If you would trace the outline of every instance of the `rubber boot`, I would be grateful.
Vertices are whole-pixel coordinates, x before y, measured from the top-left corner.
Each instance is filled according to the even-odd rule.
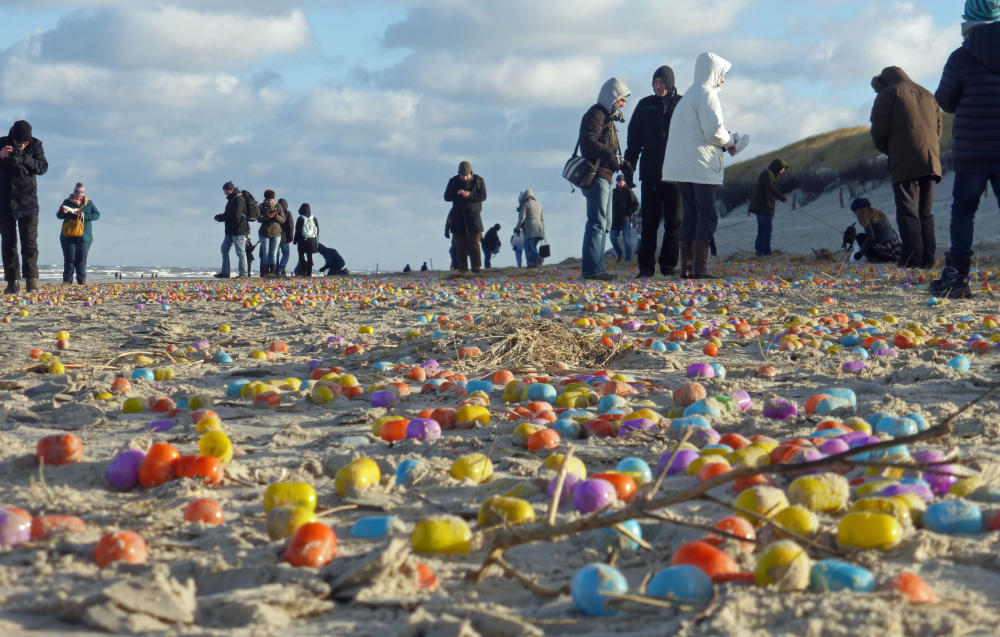
[[[948,253],[945,261],[945,265],[940,278],[931,282],[928,289],[932,295],[956,299],[972,297],[971,290],[968,283],[968,273],[971,266],[971,255],[953,257]]]
[[[680,243],[680,278],[691,278],[693,274],[693,267],[692,263],[693,257],[693,241],[682,241]]]
[[[19,292],[20,288],[19,283],[17,279],[13,279],[11,280],[7,280],[7,285],[4,291],[5,294],[14,294]]]
[[[33,292],[38,290],[37,283],[37,279],[33,278],[26,278],[26,292]]]
[[[700,279],[715,279],[716,277],[709,273],[707,264],[710,247],[708,240],[697,240],[693,242],[693,267],[694,271],[692,277]]]
[[[288,278],[285,267],[278,266],[277,269],[277,275],[276,273],[277,278],[284,279]]]

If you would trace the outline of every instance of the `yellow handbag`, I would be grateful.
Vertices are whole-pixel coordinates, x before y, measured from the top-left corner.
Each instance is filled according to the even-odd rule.
[[[78,216],[74,216],[64,220],[62,226],[61,232],[62,236],[73,238],[78,238],[84,236],[85,226],[82,217]],[[75,210],[63,206],[63,212],[70,212]]]

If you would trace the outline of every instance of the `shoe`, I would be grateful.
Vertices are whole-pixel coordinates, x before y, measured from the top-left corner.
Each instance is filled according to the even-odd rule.
[[[618,278],[613,274],[607,272],[595,273],[597,274],[587,275],[581,277],[586,280],[595,280],[612,281]]]
[[[623,257],[621,256],[617,256],[616,259],[616,263],[620,263],[623,261]]]
[[[680,241],[680,278],[686,279],[692,277],[693,273],[692,259],[693,251],[693,241]]]
[[[27,278],[26,281],[26,288],[25,288],[27,292],[33,292],[38,290],[37,283],[37,279],[33,278]]]
[[[928,287],[930,293],[935,296],[958,299],[961,298],[970,298],[972,295],[966,276],[956,267],[949,265],[943,269],[942,273],[940,278],[931,282]]]
[[[635,275],[634,279],[652,278],[655,274],[651,271],[645,270],[641,270]]]
[[[277,272],[277,278],[286,279],[288,278],[285,267],[278,267]]]
[[[671,276],[674,274],[675,268],[673,267],[662,267],[661,266],[660,271],[663,276]]]
[[[713,279],[717,278],[708,272],[707,263],[710,246],[708,240],[697,240],[693,242],[693,270],[692,278],[701,279]]]
[[[230,275],[226,273],[215,273],[213,278],[226,279],[230,278]]]
[[[18,293],[20,289],[19,284],[17,280],[9,280],[6,287],[4,291],[5,294],[14,294]]]

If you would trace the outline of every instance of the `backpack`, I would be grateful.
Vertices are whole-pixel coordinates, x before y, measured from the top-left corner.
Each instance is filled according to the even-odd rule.
[[[243,190],[241,193],[245,203],[246,210],[245,214],[247,221],[252,222],[258,221],[260,217],[260,208],[258,203],[252,194],[249,190]]]
[[[301,230],[303,239],[310,239],[314,238],[318,235],[318,231],[315,218],[311,216],[307,217],[303,216],[303,221]]]

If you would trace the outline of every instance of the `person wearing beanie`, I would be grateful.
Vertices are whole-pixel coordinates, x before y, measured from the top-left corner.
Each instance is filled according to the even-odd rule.
[[[757,233],[755,243],[755,255],[760,256],[771,256],[771,239],[776,200],[787,201],[787,199],[776,186],[776,179],[787,170],[788,164],[776,157],[759,176],[752,193],[748,208],[748,215],[752,213],[756,215],[757,221]]]
[[[661,177],[671,119],[676,107],[682,96],[677,92],[674,73],[671,67],[664,65],[655,70],[652,80],[653,95],[642,98],[637,104],[629,123],[624,157],[633,166],[638,166],[641,189],[641,208],[642,230],[638,256],[638,271],[636,278],[653,277],[658,263],[661,274],[668,276],[673,274],[677,264],[679,247],[679,233],[683,203],[676,183],[663,181]],[[657,242],[661,222],[663,226],[663,237],[657,260]],[[632,172],[626,172],[626,182],[634,189]]]
[[[77,284],[86,283],[86,270],[87,258],[93,238],[92,223],[100,218],[100,212],[91,200],[87,198],[84,183],[77,183],[73,191],[63,202],[57,214],[57,218],[63,221],[63,228],[60,234],[60,242],[64,257],[63,284],[71,284],[75,273]],[[77,219],[83,222],[82,234],[77,235],[69,229]]]
[[[942,120],[938,104],[930,92],[912,81],[899,66],[889,66],[872,79],[872,85],[877,94],[871,113],[871,137],[876,148],[888,156],[888,164],[895,198],[897,223],[902,244],[899,267],[908,268],[928,268],[934,265],[936,246],[933,213],[933,198],[935,186],[941,179],[940,148]]]
[[[481,220],[482,202],[486,200],[487,194],[484,179],[473,172],[470,162],[464,161],[459,163],[458,174],[449,179],[444,195],[444,200],[452,203],[446,223],[445,238],[453,237],[452,244],[454,248],[456,265],[460,274],[468,271],[470,264],[473,273],[479,272],[482,266],[480,244],[484,228]]]
[[[596,175],[590,185],[581,189],[586,199],[586,223],[584,231],[581,266],[581,274],[583,279],[613,280],[615,276],[605,271],[603,260],[607,236],[611,228],[612,198],[612,178],[616,171],[631,172],[633,167],[622,157],[615,122],[624,122],[623,109],[631,93],[626,84],[616,77],[612,77],[602,85],[596,102],[586,111],[581,120],[578,141],[581,155],[592,165],[596,167]]]
[[[287,201],[283,198],[279,198],[277,202],[283,213],[284,219],[281,225],[282,233],[278,247],[277,278],[287,278],[286,268],[290,255],[290,247],[294,237],[295,227],[295,223],[289,210]]]
[[[732,155],[739,151],[744,137],[727,129],[724,119],[719,94],[731,65],[728,61],[713,53],[705,52],[699,55],[695,65],[694,82],[676,106],[670,123],[667,146],[661,176],[662,180],[677,183],[683,202],[683,216],[679,233],[681,272],[681,278],[715,278],[707,270],[707,261],[717,224],[716,194],[724,179],[722,156],[727,151]]]
[[[518,222],[514,232],[520,232],[523,238],[523,245],[527,267],[532,268],[542,267],[544,259],[539,252],[539,244],[545,239],[544,209],[533,193],[532,189],[527,189],[519,196],[518,215]]]
[[[276,200],[276,194],[273,190],[269,189],[264,192],[264,199],[260,205],[260,224],[259,231],[261,262],[261,277],[272,277],[277,275],[277,258],[278,246],[283,232],[282,225],[285,220],[284,210]]]
[[[241,191],[229,180],[223,185],[223,192],[227,199],[227,203],[224,212],[215,216],[215,221],[224,223],[225,236],[221,246],[222,258],[222,267],[220,273],[214,274],[215,278],[231,278],[231,268],[229,251],[231,247],[235,249],[238,263],[238,276],[249,276],[245,250],[245,239],[249,232],[249,224],[247,220],[245,201]]]
[[[19,280],[23,274],[26,281],[26,288],[28,292],[37,290],[38,266],[37,232],[39,209],[36,177],[45,174],[48,169],[42,142],[33,136],[32,127],[27,121],[19,120],[12,125],[7,136],[0,137],[0,249],[6,283],[5,293],[11,294],[20,291]],[[17,253],[19,239],[21,254]]]
[[[616,255],[616,262],[631,261],[633,250],[632,219],[639,208],[639,202],[635,194],[629,185],[624,174],[618,174],[612,195],[612,217],[610,239]]]
[[[483,263],[485,268],[491,268],[491,260],[493,256],[499,253],[502,246],[502,242],[499,236],[499,231],[502,227],[498,222],[486,232],[482,239],[481,244],[483,255]]]
[[[856,235],[856,240],[860,249],[853,255],[856,261],[864,258],[873,263],[889,263],[897,261],[900,255],[901,245],[899,239],[886,214],[878,208],[873,207],[868,199],[858,198],[851,203],[851,208],[863,230]]]
[[[973,253],[974,219],[982,197],[988,185],[1000,199],[1000,145],[990,141],[1000,139],[1000,2],[988,0],[967,0],[965,7],[962,46],[951,53],[945,65],[935,96],[942,110],[954,114],[952,156],[955,172],[952,194],[950,244],[941,276],[930,284],[929,291],[938,297],[961,298],[972,296],[968,281]]]
[[[297,246],[298,262],[294,271],[295,276],[311,277],[313,268],[313,254],[318,250],[319,225],[318,221],[311,211],[310,203],[302,203],[297,211],[299,216],[296,222],[293,238],[293,243]]]

